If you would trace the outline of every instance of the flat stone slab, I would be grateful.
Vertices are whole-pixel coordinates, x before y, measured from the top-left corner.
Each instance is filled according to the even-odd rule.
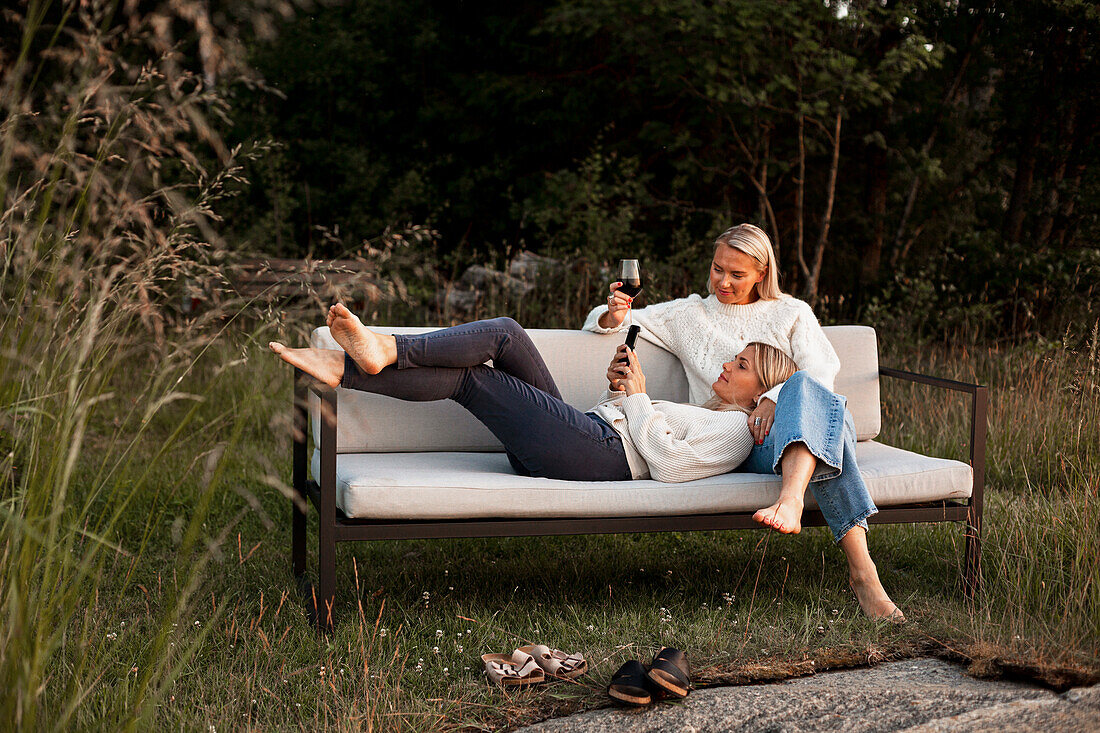
[[[831,672],[771,684],[710,688],[693,691],[683,702],[661,702],[642,709],[607,708],[545,721],[521,729],[524,733],[619,732],[684,732],[727,730],[788,732],[834,730],[870,732],[879,731],[905,731],[934,733],[942,731],[1100,731],[1100,686],[1072,689],[1062,694],[1024,683],[975,679],[966,675],[963,667],[934,658],[885,663],[872,668]]]

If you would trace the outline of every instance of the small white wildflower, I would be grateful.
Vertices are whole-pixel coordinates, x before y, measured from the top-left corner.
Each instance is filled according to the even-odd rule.
[[[448,586],[448,589],[452,591],[454,590],[454,587],[452,586]]]
[[[427,601],[430,597],[430,592],[426,591],[425,590],[422,594],[422,598]]]
[[[381,637],[385,637],[389,634],[387,628],[383,627],[380,631],[380,635]]]
[[[119,625],[121,626],[119,627],[123,627],[127,624],[126,623],[125,621],[121,621]]]
[[[444,632],[442,630],[438,629],[435,632],[436,637],[438,638],[442,637]]]
[[[432,649],[432,653],[434,654],[438,654],[440,653],[439,648],[438,646],[434,646]]]
[[[106,638],[109,640],[113,640],[117,638],[117,633],[113,632],[107,634]]]
[[[461,638],[463,636],[463,632],[459,631],[458,633],[457,631],[457,638]]]
[[[194,626],[199,627],[197,626],[201,626],[200,620],[199,622],[197,619],[194,623]]]
[[[835,616],[839,614],[839,610],[837,609],[833,609],[831,613]]]
[[[469,634],[471,633],[471,630],[470,629],[466,629],[466,633]]]
[[[590,624],[585,628],[589,631],[593,631],[594,629],[594,625]]]
[[[818,633],[820,634],[824,634],[825,632],[825,628],[823,625],[819,625],[817,628]]]
[[[442,671],[443,671],[444,674],[448,674],[448,667],[444,667]]]
[[[462,653],[464,649],[462,645],[458,645],[457,648],[457,652]]]
[[[252,699],[251,702],[252,705],[256,705],[257,703],[256,699]]]

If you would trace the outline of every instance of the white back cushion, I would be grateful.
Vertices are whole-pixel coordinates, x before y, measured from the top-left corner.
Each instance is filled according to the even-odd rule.
[[[833,388],[837,393],[847,398],[847,405],[853,417],[858,441],[874,439],[879,433],[881,426],[877,342],[875,329],[866,326],[844,325],[824,327],[824,332],[839,356],[841,367]]]
[[[493,435],[461,406],[449,400],[416,404],[361,391],[338,389],[337,452],[498,451],[503,449]],[[565,401],[583,411],[594,406],[606,388],[606,369],[624,334],[601,335],[577,330],[529,329],[529,335],[543,357]],[[877,348],[874,329],[861,326],[836,326],[823,329],[839,355],[842,367],[834,388],[847,398],[860,441],[875,437],[880,430]],[[641,339],[637,351],[646,372],[648,390],[652,398],[686,402],[688,395],[687,380],[680,362],[671,354]],[[310,343],[314,348],[340,349],[325,326],[314,330]],[[320,443],[319,399],[310,393],[310,407],[315,444]],[[396,334],[417,334],[436,330],[429,328],[371,326],[377,332]]]

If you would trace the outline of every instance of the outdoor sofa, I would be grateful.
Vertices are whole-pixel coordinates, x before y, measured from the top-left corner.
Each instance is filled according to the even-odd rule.
[[[388,397],[323,385],[296,370],[293,484],[298,497],[293,509],[292,540],[293,570],[307,592],[307,603],[319,624],[332,625],[337,543],[343,541],[744,529],[760,527],[750,518],[757,509],[772,504],[779,492],[777,476],[734,472],[680,484],[654,481],[576,482],[516,476],[495,437],[455,402],[411,403]],[[824,328],[842,363],[834,389],[846,398],[858,432],[858,465],[879,510],[872,523],[961,522],[966,527],[962,572],[965,592],[972,595],[979,583],[986,428],[987,391],[985,387],[879,367],[875,330],[865,326],[836,326]],[[969,463],[922,455],[875,441],[881,426],[879,379],[885,375],[970,394]],[[600,335],[583,331],[529,329],[529,333],[546,362],[565,400],[583,410],[593,406],[606,387],[606,368],[623,335]],[[687,378],[676,356],[640,339],[637,349],[653,399],[687,401]],[[308,506],[317,510],[319,579],[315,587],[306,583]],[[339,349],[325,326],[312,332],[312,347]],[[825,525],[809,492],[803,526]],[[372,327],[381,332],[413,334],[433,329]]]

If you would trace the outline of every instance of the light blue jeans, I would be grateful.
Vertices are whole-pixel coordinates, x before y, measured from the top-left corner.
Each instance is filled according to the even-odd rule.
[[[867,529],[867,518],[878,512],[861,476],[855,458],[855,431],[852,417],[846,406],[846,399],[832,392],[803,371],[798,371],[784,384],[778,399],[773,426],[761,445],[754,445],[749,456],[737,471],[782,475],[781,458],[784,450],[793,442],[802,442],[818,460],[818,466],[810,482],[810,489],[837,543],[856,525]]]

